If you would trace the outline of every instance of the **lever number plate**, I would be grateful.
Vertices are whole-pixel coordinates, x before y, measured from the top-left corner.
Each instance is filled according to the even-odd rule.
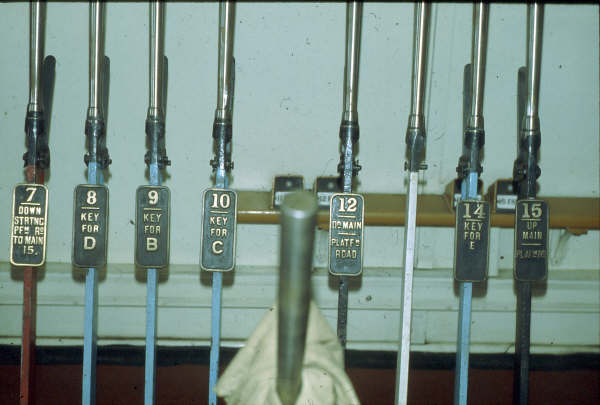
[[[48,190],[44,185],[36,184],[20,184],[15,186],[13,193],[13,199],[10,238],[10,263],[15,266],[25,266],[38,267],[43,265],[45,261],[46,245]]]
[[[137,266],[145,268],[163,268],[167,266],[169,262],[170,238],[170,192],[168,188],[164,186],[141,186],[137,189],[136,196],[136,219],[135,262]]]
[[[454,277],[457,281],[466,282],[480,282],[486,280],[488,268],[490,220],[490,207],[488,201],[474,200],[460,200],[457,204],[456,213],[454,269]]]
[[[546,202],[542,200],[519,200],[516,205],[515,222],[514,274],[516,279],[520,281],[538,281],[546,279],[548,268],[548,208]]]
[[[357,276],[361,274],[363,262],[363,240],[364,218],[364,201],[362,196],[358,194],[341,194],[335,194],[331,197],[330,212],[329,237],[329,272],[334,275],[341,276]]]
[[[87,185],[85,184],[76,186],[74,194],[73,248],[72,263],[78,267],[101,267],[106,264],[107,252],[108,205],[108,189],[102,185]]]
[[[229,271],[233,269],[235,265],[236,230],[237,212],[237,195],[235,191],[223,189],[212,188],[205,191],[203,197],[203,219],[201,243],[201,269],[208,271]]]

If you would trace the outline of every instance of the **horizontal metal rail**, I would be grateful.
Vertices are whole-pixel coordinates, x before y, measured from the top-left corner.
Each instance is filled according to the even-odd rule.
[[[544,197],[552,214],[550,218],[550,228],[566,229],[578,235],[587,231],[600,229],[600,199],[591,197]],[[403,226],[405,219],[406,195],[400,194],[389,194],[368,193],[363,194],[365,201],[365,226]],[[238,223],[251,224],[279,224],[279,210],[271,208],[272,192],[260,191],[238,191]],[[418,226],[447,227],[455,227],[455,216],[451,206],[449,197],[445,195],[426,194],[418,196],[418,209],[416,221]],[[491,227],[514,228],[514,214],[508,213],[495,213],[492,208],[491,219]],[[328,229],[329,211],[322,210],[318,212],[317,224],[320,229]]]

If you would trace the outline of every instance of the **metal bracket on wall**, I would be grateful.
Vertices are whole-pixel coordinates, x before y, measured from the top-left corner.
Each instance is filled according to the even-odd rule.
[[[568,228],[572,233],[580,234],[586,231],[600,229],[600,199],[592,197],[543,197],[552,213],[549,226],[555,229]],[[406,195],[395,194],[364,193],[365,207],[365,226],[404,226]],[[238,224],[279,224],[279,210],[271,208],[271,191],[238,191]],[[418,196],[417,226],[443,227],[455,227],[455,215],[446,195],[426,194]],[[497,212],[491,209],[491,227],[514,228],[514,214]],[[322,210],[318,214],[317,224],[319,228],[327,230],[329,226],[329,211]]]

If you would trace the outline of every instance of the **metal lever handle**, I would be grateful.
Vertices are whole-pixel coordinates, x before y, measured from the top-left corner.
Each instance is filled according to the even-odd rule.
[[[528,5],[528,30],[527,53],[527,100],[525,116],[521,117],[524,121],[522,125],[522,129],[534,131],[539,130],[539,120],[538,109],[541,60],[543,25],[543,4],[535,3]]]
[[[30,177],[36,178],[36,168],[45,169],[49,167],[50,161],[50,155],[48,145],[48,133],[55,74],[55,58],[51,56],[44,57],[45,2],[36,1],[30,3],[30,74],[29,81],[30,85],[29,100],[25,122],[25,129],[27,150],[23,156],[25,167],[31,167],[33,171]]]
[[[293,193],[287,196],[281,208],[280,271],[279,288],[278,329],[277,368],[277,392],[283,405],[294,405],[302,385],[301,376],[305,348],[310,297],[311,296],[310,279],[312,264],[317,207],[315,196],[305,191]]]
[[[411,101],[411,111],[406,133],[406,147],[407,161],[405,166],[409,171],[413,172],[427,168],[423,163],[425,157],[425,138],[426,136],[423,111],[424,107],[424,95],[426,83],[426,72],[429,26],[430,4],[423,1],[415,8],[415,23],[412,78]]]

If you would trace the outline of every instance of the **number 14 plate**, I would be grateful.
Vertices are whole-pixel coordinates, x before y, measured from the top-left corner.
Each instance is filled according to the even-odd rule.
[[[335,194],[331,197],[330,210],[329,239],[329,272],[334,275],[341,276],[356,276],[362,273],[363,255],[364,204],[363,196],[356,194],[345,194]]]

